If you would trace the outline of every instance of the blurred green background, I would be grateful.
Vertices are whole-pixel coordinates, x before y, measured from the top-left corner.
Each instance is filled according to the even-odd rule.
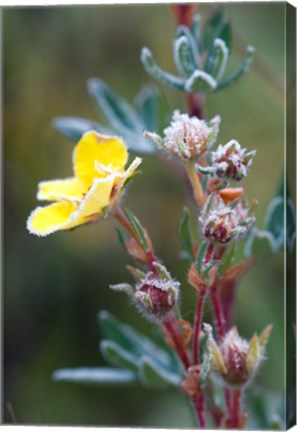
[[[129,260],[118,243],[112,219],[68,233],[58,233],[43,239],[28,234],[25,225],[28,214],[38,204],[35,197],[37,184],[40,180],[70,176],[73,144],[51,128],[51,119],[59,115],[77,116],[100,120],[100,116],[87,94],[86,81],[89,77],[98,76],[131,101],[148,80],[139,60],[139,52],[144,45],[151,48],[157,61],[168,70],[174,71],[172,57],[172,39],[175,27],[172,15],[166,5],[128,5],[123,6],[17,8],[3,9],[4,147],[4,287],[3,297],[4,319],[4,377],[3,410],[5,423],[14,421],[6,404],[12,407],[17,423],[170,427],[192,427],[191,414],[184,397],[173,391],[157,393],[140,388],[102,389],[52,382],[51,375],[56,368],[104,365],[98,350],[99,332],[95,316],[99,310],[107,309],[124,321],[135,324],[136,328],[153,336],[158,332],[137,314],[126,298],[108,289],[108,284],[129,280],[125,267]],[[284,3],[224,4],[223,9],[232,22],[235,40],[230,69],[239,64],[247,44],[253,44],[257,50],[252,71],[233,87],[209,97],[206,103],[207,118],[219,113],[223,117],[219,142],[224,143],[235,137],[245,147],[258,150],[249,178],[245,182],[248,198],[258,198],[257,225],[262,228],[267,206],[275,191],[283,169],[284,153]],[[176,229],[184,206],[191,204],[184,183],[161,161],[148,157],[142,164],[143,174],[131,183],[125,202],[137,215],[150,232],[158,255],[163,259],[173,276],[183,282],[181,306],[187,320],[192,318],[195,305],[195,295],[185,281],[187,264],[177,258],[181,247]],[[242,334],[248,337],[271,322],[274,326],[266,361],[257,378],[257,382],[269,390],[282,394],[284,390],[284,354],[283,323],[284,316],[283,257],[264,260],[251,270],[241,283],[236,310],[236,321]],[[163,89],[170,110],[185,109],[182,94]],[[204,20],[217,4],[201,4],[198,8]]]

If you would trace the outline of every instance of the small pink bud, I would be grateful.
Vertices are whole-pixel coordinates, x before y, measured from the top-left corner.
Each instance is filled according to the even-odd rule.
[[[214,360],[215,368],[219,374],[228,385],[233,386],[240,386],[247,385],[254,377],[261,363],[264,359],[266,342],[271,331],[271,326],[268,326],[259,337],[255,333],[250,341],[248,341],[239,336],[237,329],[234,327],[226,334],[220,345],[217,345],[212,336],[212,332],[208,329],[209,339],[209,344]]]
[[[180,284],[172,279],[165,268],[158,263],[158,267],[162,268],[163,273],[150,272],[146,274],[145,278],[136,285],[136,290],[134,294],[134,300],[139,309],[147,315],[147,317],[151,319],[158,318],[162,319],[166,317],[170,311],[172,311],[177,304]]]
[[[238,239],[244,236],[255,219],[254,217],[248,215],[249,210],[242,207],[241,204],[235,202],[236,206],[230,205],[226,205],[220,195],[216,193],[212,193],[209,197],[202,211],[199,221],[201,225],[202,235],[212,243],[227,244],[234,239]]]
[[[231,140],[225,145],[219,145],[218,149],[211,153],[212,167],[213,172],[217,177],[226,179],[231,180],[240,181],[243,177],[247,176],[249,167],[252,163],[256,151],[252,151],[248,152],[240,146],[240,144],[235,140]]]

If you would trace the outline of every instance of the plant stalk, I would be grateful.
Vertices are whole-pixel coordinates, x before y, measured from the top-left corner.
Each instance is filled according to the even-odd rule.
[[[189,162],[187,166],[187,171],[188,177],[192,186],[193,190],[194,197],[197,204],[200,209],[204,206],[205,200],[204,192],[203,191],[199,178],[198,174],[196,171],[194,163],[190,162]]]
[[[139,247],[143,250],[147,258],[147,265],[148,269],[154,272],[156,271],[155,267],[154,267],[153,263],[158,261],[158,259],[154,253],[153,248],[152,248],[148,251],[144,250],[144,249],[140,242],[136,232],[134,228],[120,207],[116,207],[113,213],[115,215],[114,216],[123,227],[130,235],[136,242],[138,246]]]

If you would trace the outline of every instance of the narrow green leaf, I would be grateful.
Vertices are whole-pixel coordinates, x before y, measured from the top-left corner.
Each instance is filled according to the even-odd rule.
[[[130,326],[122,323],[113,316],[107,311],[100,311],[98,314],[98,319],[101,331],[105,339],[113,340],[123,348],[128,351],[135,354],[136,358],[144,355],[152,357],[154,359],[169,370],[174,367],[177,363],[174,365],[171,358],[165,350],[158,346],[146,336],[138,332]]]
[[[156,87],[152,85],[146,85],[142,90],[137,96],[135,102],[139,113],[144,123],[147,130],[156,132],[161,133],[165,126],[168,122],[169,112],[168,106],[164,97]]]
[[[107,340],[102,340],[100,343],[100,350],[105,360],[112,366],[119,367],[124,369],[128,369],[133,371],[137,371],[139,362],[138,358],[130,352],[121,347],[120,345],[113,341]]]
[[[184,80],[169,73],[162,70],[155,62],[152,55],[151,51],[146,47],[141,50],[141,60],[146,71],[148,73],[153,77],[164,84],[174,89],[184,91],[184,84],[185,84]]]
[[[199,46],[192,33],[189,28],[183,25],[179,25],[177,28],[176,35],[173,48],[174,57],[175,61],[177,61],[176,65],[181,74],[186,76],[190,76],[194,70],[200,68],[199,59]],[[179,70],[179,61],[185,64],[185,69]],[[177,43],[178,39],[181,42]],[[182,56],[179,59],[179,54]],[[181,52],[179,53],[178,52],[181,50]]]
[[[251,46],[248,46],[247,49],[246,54],[242,63],[238,70],[237,70],[230,75],[230,76],[218,83],[216,90],[220,90],[234,83],[244,74],[249,71],[250,68],[253,61],[253,57],[255,49]]]
[[[275,240],[276,248],[277,251],[281,250],[284,244],[284,238],[286,235],[286,244],[289,251],[293,249],[296,237],[295,218],[295,211],[288,184],[286,179],[286,189],[285,186],[285,177],[282,173],[276,195],[270,203],[268,207],[265,219],[265,225],[267,230],[271,232]],[[286,198],[283,197],[286,192]],[[284,231],[286,227],[286,234]]]
[[[203,37],[203,49],[204,51],[208,51],[210,50],[213,43],[214,38],[218,36],[217,35],[219,29],[222,25],[224,19],[222,10],[215,10],[206,23],[205,26]]]
[[[179,228],[179,232],[182,243],[185,249],[192,258],[194,258],[193,251],[193,240],[191,231],[190,220],[190,213],[188,208],[184,208],[184,210],[180,224]]]
[[[229,51],[227,46],[222,39],[216,38],[214,42],[213,46],[209,54],[206,62],[205,71],[215,78],[218,82],[224,74],[227,64],[229,57]]]
[[[189,44],[187,38],[184,36],[182,36],[177,39],[175,39],[174,44],[174,58],[175,64],[179,72],[182,76],[189,77],[194,72],[195,68],[195,66],[192,60]]]
[[[68,369],[60,369],[55,371],[52,376],[53,380],[57,381],[66,382],[70,382],[79,384],[83,384],[105,386],[112,386],[129,385],[133,384],[137,382],[137,375],[130,371],[115,368],[85,367],[80,368]]]
[[[199,379],[200,383],[202,386],[206,384],[211,372],[213,368],[213,356],[208,343],[205,343],[205,348],[203,353],[201,369],[199,375]]]
[[[204,93],[211,92],[215,90],[217,86],[217,83],[215,79],[210,75],[205,72],[200,70],[196,70],[187,80],[185,84],[185,90],[188,92],[195,92]]]
[[[201,50],[200,38],[201,26],[201,18],[200,14],[196,13],[193,17],[192,22],[191,31],[196,48],[196,51],[198,54]]]
[[[207,276],[207,274],[212,267],[213,269],[213,267],[221,262],[220,260],[212,260],[202,267],[203,272],[202,272],[204,276]]]
[[[131,133],[131,132],[127,130],[121,134],[127,147],[129,151],[131,151],[137,154],[152,154],[156,152],[156,145],[152,142],[144,138],[142,134],[138,133]]]
[[[119,242],[124,249],[126,250],[125,245],[125,237],[124,232],[121,228],[117,227],[115,228],[117,233]]]
[[[284,244],[284,235],[285,235],[284,231],[285,219],[284,220],[285,212],[285,203],[283,198],[277,195],[270,203],[266,214],[265,229],[273,235],[275,244],[279,250]]]
[[[140,364],[139,371],[139,378],[141,383],[145,386],[151,388],[165,388],[171,386],[179,386],[181,381],[181,377],[175,374],[169,372],[165,369],[161,367],[151,359],[147,357],[143,357]]]
[[[66,137],[75,142],[79,141],[82,135],[87,132],[92,130],[96,131],[100,133],[109,135],[112,134],[112,131],[100,124],[90,120],[76,117],[57,117],[52,120],[53,127]]]
[[[295,211],[292,199],[291,198],[287,196],[286,203],[287,203],[286,208],[286,241],[289,252],[290,251],[294,250],[293,249],[296,238],[296,224],[295,219],[296,221],[295,215]]]
[[[217,33],[216,37],[219,38],[224,41],[230,53],[232,44],[232,30],[230,22],[227,21],[222,24],[221,25]]]
[[[202,273],[203,269],[203,262],[207,248],[209,243],[207,241],[203,241],[200,245],[197,255],[195,263],[196,271],[197,269],[198,273]]]
[[[114,129],[120,133],[124,133],[130,131],[141,133],[144,128],[144,125],[140,117],[131,105],[124,99],[115,92],[104,82],[96,78],[88,79],[88,89],[96,104],[101,110],[107,121]]]
[[[141,244],[145,250],[146,251],[148,252],[149,251],[149,247],[147,242],[144,229],[137,217],[129,210],[125,208],[124,212],[127,218],[128,218],[134,229]]]
[[[253,256],[267,256],[272,254],[276,252],[277,247],[273,235],[268,231],[263,230],[259,230],[255,227],[251,229],[244,246],[244,254],[246,257]]]

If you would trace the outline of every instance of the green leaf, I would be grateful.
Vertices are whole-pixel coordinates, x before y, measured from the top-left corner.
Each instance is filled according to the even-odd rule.
[[[179,38],[175,39],[174,44],[174,58],[175,64],[179,72],[182,76],[189,77],[195,71],[195,66],[192,60],[190,48],[188,41],[186,36],[180,36]]]
[[[125,208],[124,212],[126,216],[132,225],[142,246],[145,250],[147,252],[149,251],[149,247],[147,242],[145,232],[143,227],[138,219],[130,210],[126,209]]]
[[[253,61],[253,57],[255,49],[251,46],[247,46],[246,54],[240,67],[228,77],[218,83],[216,90],[220,90],[234,83],[244,74],[249,71],[250,68]]]
[[[152,142],[144,138],[142,134],[141,135],[136,133],[123,132],[122,134],[121,134],[128,149],[129,150],[138,154],[152,154],[156,152],[156,145]]]
[[[287,196],[286,203],[287,203],[286,210],[286,241],[289,252],[290,251],[294,250],[293,249],[296,238],[295,215],[295,211],[293,202],[291,198]]]
[[[211,350],[209,349],[209,345],[207,342],[208,338],[206,335],[206,339],[203,351],[202,362],[202,363],[199,375],[199,379],[200,383],[202,386],[206,384],[211,372],[213,368],[213,356]]]
[[[162,388],[170,386],[179,386],[181,380],[181,376],[168,372],[166,369],[162,368],[150,358],[146,357],[142,357],[139,369],[139,378],[141,383],[145,386],[151,388]]]
[[[286,244],[290,252],[293,249],[296,236],[295,229],[295,214],[294,205],[291,196],[287,179],[286,182],[286,190],[285,187],[285,176],[282,174],[280,183],[278,187],[276,195],[270,203],[268,207],[265,219],[265,223],[266,229],[270,231],[275,239],[276,251],[281,250],[284,244],[284,238],[286,235]],[[286,200],[284,197],[284,193],[286,193]],[[286,227],[286,233],[283,231]]]
[[[103,134],[111,135],[112,131],[100,124],[90,120],[76,117],[57,117],[52,120],[52,124],[54,128],[67,137],[71,140],[75,142],[79,141],[82,135],[87,132],[93,130]]]
[[[232,38],[232,30],[230,22],[226,21],[221,25],[217,34],[217,38],[219,38],[224,41],[230,53],[231,50]]]
[[[130,104],[115,92],[104,82],[96,78],[88,79],[88,88],[89,92],[102,112],[108,122],[114,129],[120,133],[125,133],[133,131],[135,132],[142,133],[144,126],[141,118]]]
[[[266,390],[258,385],[254,385],[247,388],[245,395],[246,404],[249,408],[249,414],[247,428],[249,430],[259,429],[263,430],[264,429],[271,430],[271,419],[276,416],[282,417],[278,414],[285,412],[282,406],[282,401],[283,395]]]
[[[196,271],[197,269],[198,273],[202,273],[203,269],[203,262],[205,255],[207,249],[209,244],[207,241],[203,241],[200,245],[197,255],[195,263]]]
[[[199,61],[199,46],[192,33],[189,28],[183,25],[179,25],[177,28],[176,35],[174,42],[173,51],[175,63],[177,68],[181,74],[187,77],[191,75],[195,70],[200,68]]]
[[[100,350],[104,358],[109,364],[113,366],[118,367],[125,369],[129,369],[133,371],[137,371],[139,362],[138,358],[130,352],[121,347],[120,345],[113,341],[107,340],[102,340],[100,343]]]
[[[126,250],[125,243],[125,237],[124,232],[121,228],[117,227],[115,228],[117,233],[119,242],[124,249]]]
[[[174,89],[184,91],[184,84],[185,84],[184,80],[169,73],[162,70],[155,62],[152,55],[151,51],[146,47],[141,50],[141,61],[147,73],[148,73],[153,77],[164,84]]]
[[[201,50],[200,36],[201,28],[201,18],[200,14],[197,13],[193,16],[191,28],[191,32],[193,36],[193,40],[195,44],[196,47],[196,51],[198,54]]]
[[[197,70],[193,72],[193,73],[187,80],[185,84],[185,90],[188,92],[195,92],[204,93],[211,92],[216,89],[217,83],[215,79],[210,75],[205,72],[200,70]]]
[[[190,220],[190,213],[188,208],[184,208],[183,216],[182,217],[179,228],[179,232],[182,243],[185,249],[190,256],[190,257],[194,258],[193,251],[193,240],[191,231]]]
[[[60,369],[55,371],[52,376],[53,380],[57,381],[66,382],[70,382],[80,384],[84,384],[102,386],[116,386],[133,384],[137,382],[137,375],[130,371],[119,369],[114,368],[96,367],[80,367],[82,368],[66,369]]]
[[[130,326],[122,323],[114,317],[107,311],[100,311],[98,314],[98,318],[101,330],[104,338],[114,341],[126,350],[136,355],[136,357],[140,357],[144,355],[149,356],[153,358],[162,365],[170,370],[176,370],[178,363],[173,363],[171,358],[167,352],[158,346],[146,336],[138,332]]]
[[[222,262],[219,268],[218,273],[220,277],[229,267],[231,267],[234,263],[234,257],[236,250],[236,242],[233,242],[229,245],[228,245],[222,259]]]
[[[229,50],[223,39],[215,38],[213,46],[208,56],[205,68],[205,72],[209,73],[212,76],[218,81],[221,79],[224,74],[227,64],[229,57]]]
[[[244,246],[244,254],[246,257],[253,256],[267,256],[272,254],[276,252],[276,245],[275,240],[271,232],[264,230],[259,230],[255,227],[251,229]]]
[[[146,85],[141,92],[137,95],[136,100],[136,105],[139,113],[144,123],[147,130],[156,132],[161,133],[165,126],[168,122],[168,107],[164,98],[158,89],[151,85]]]
[[[206,23],[205,26],[203,37],[203,47],[204,51],[208,51],[210,50],[213,43],[213,41],[217,35],[218,31],[222,25],[224,19],[222,10],[215,10]]]
[[[284,214],[285,210],[283,197],[277,196],[270,202],[267,212],[265,226],[268,231],[273,235],[275,243],[278,249],[280,249],[284,243]]]

